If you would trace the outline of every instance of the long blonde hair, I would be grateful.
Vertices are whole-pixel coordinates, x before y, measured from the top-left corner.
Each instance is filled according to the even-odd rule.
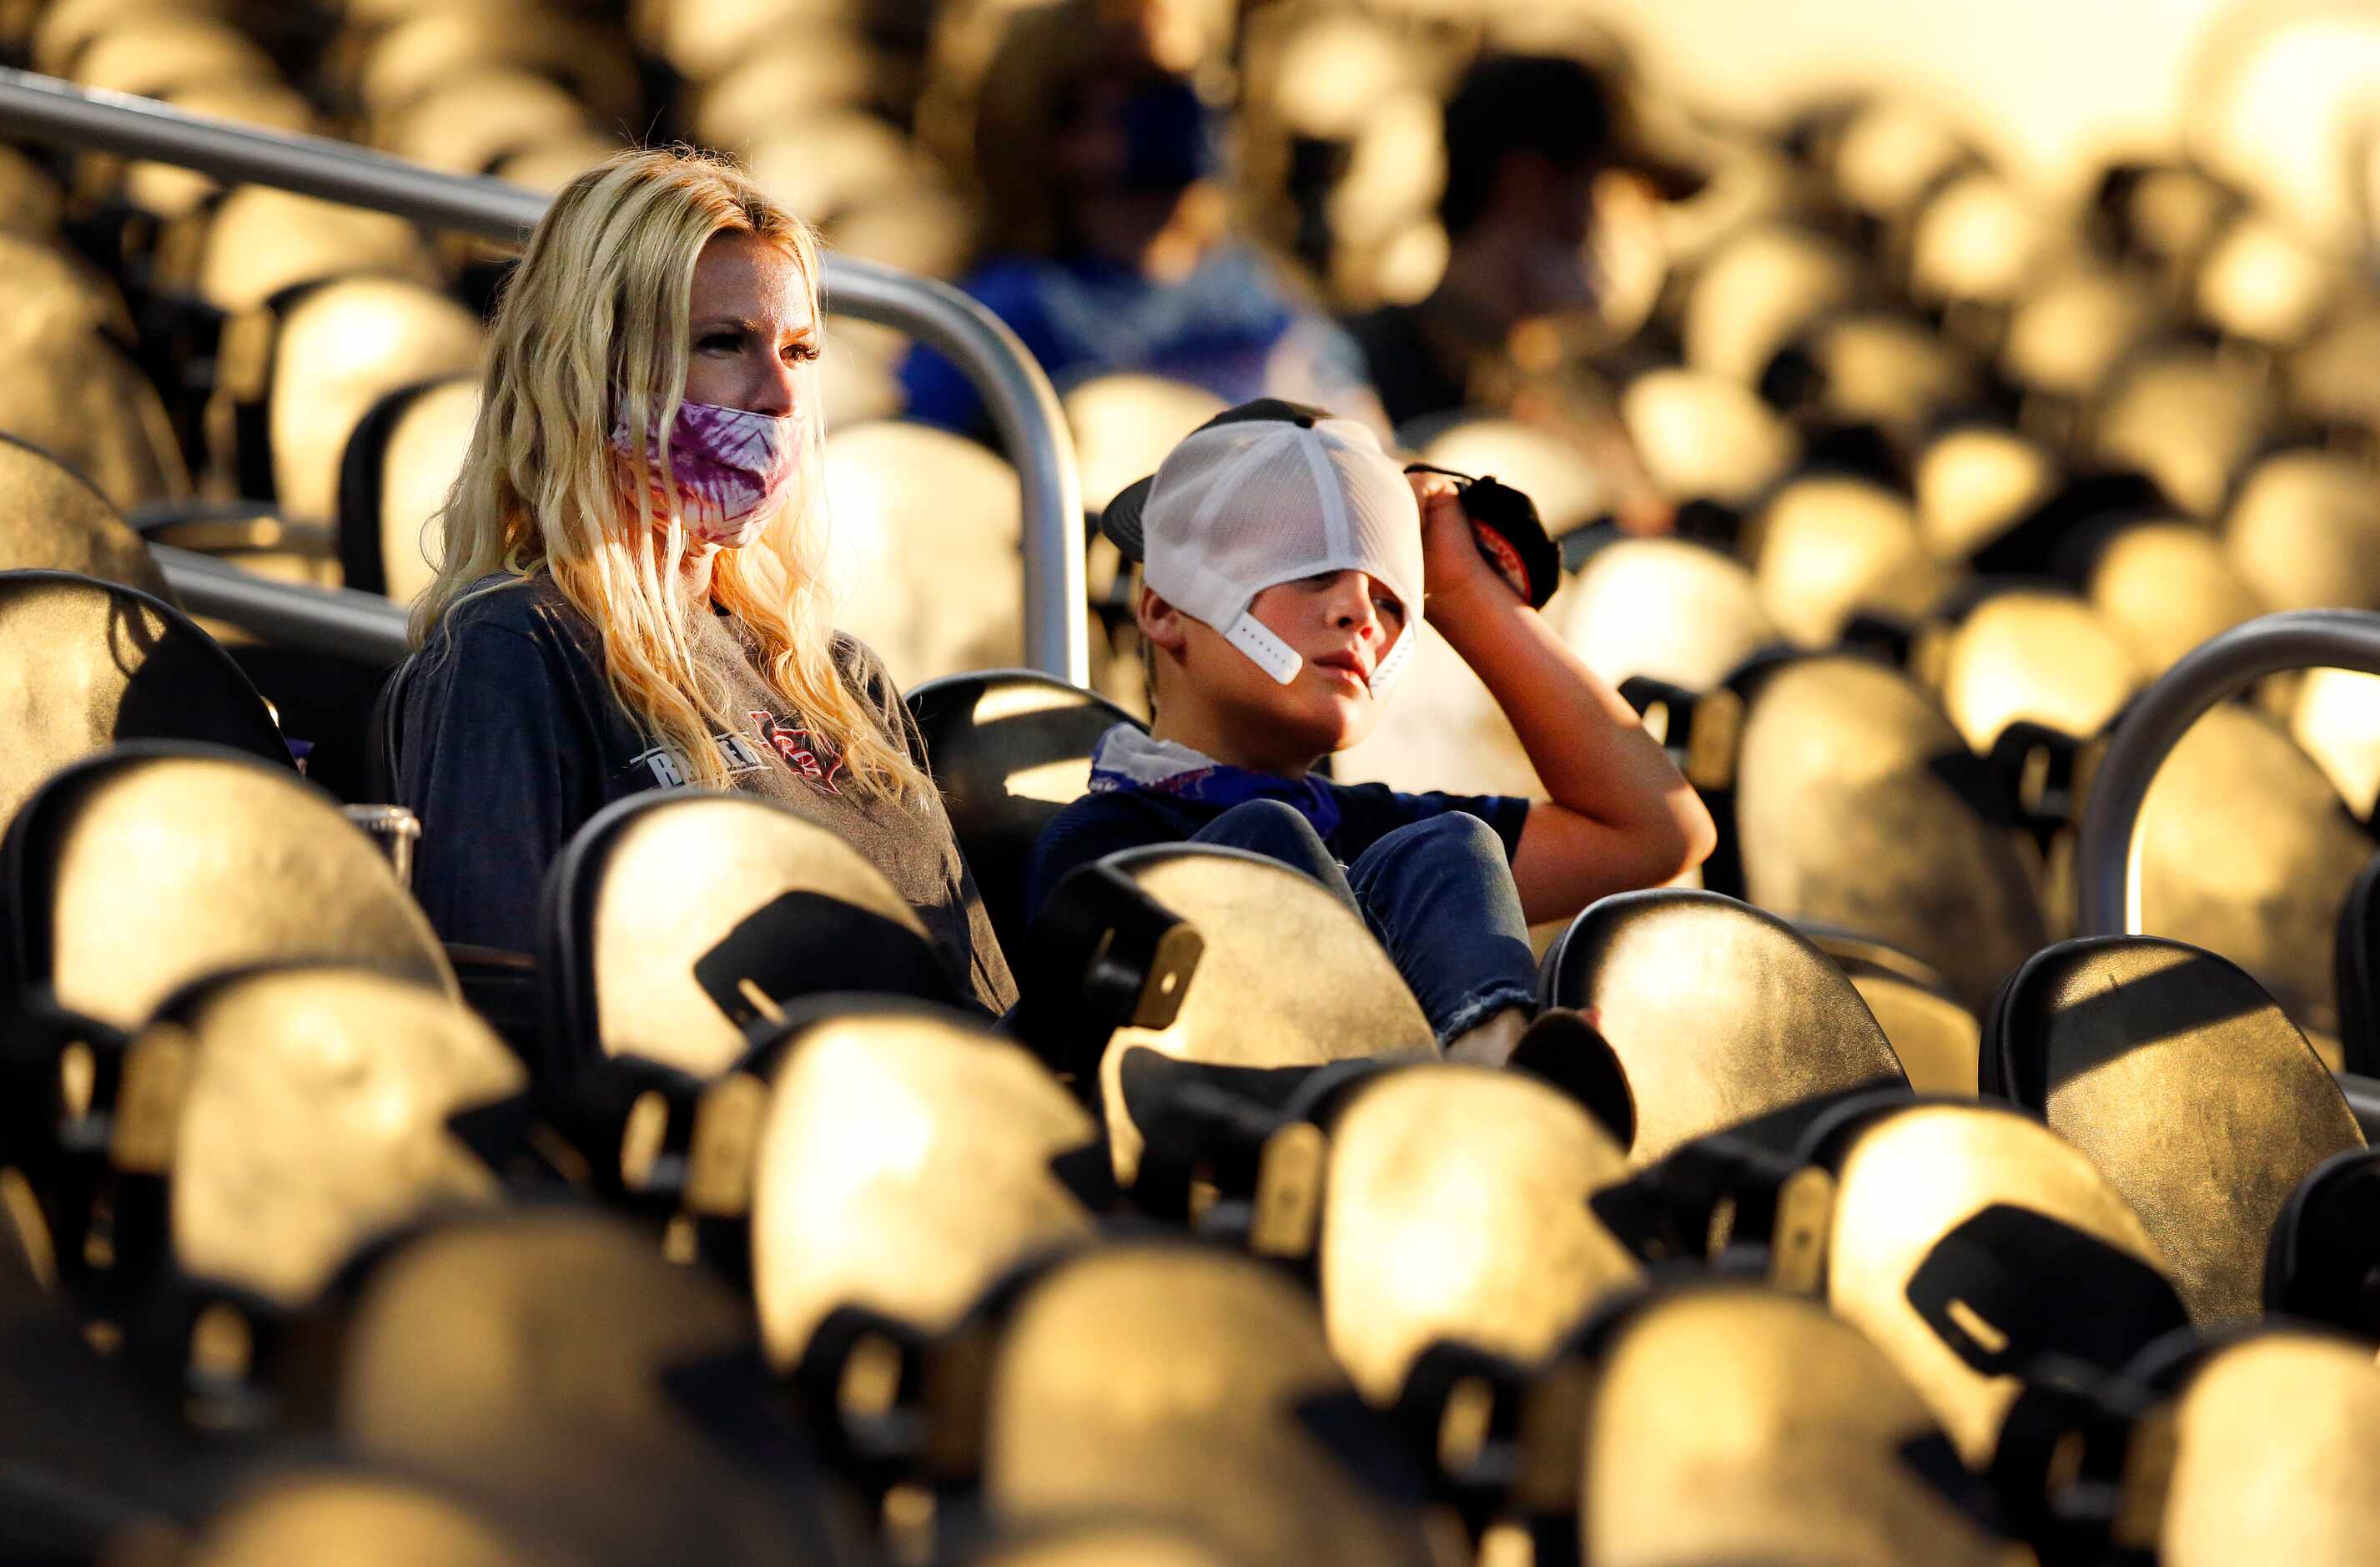
[[[648,472],[651,433],[674,431],[688,363],[689,297],[696,261],[711,236],[734,229],[781,246],[795,260],[820,326],[819,244],[808,225],[771,201],[726,161],[682,149],[625,152],[570,181],[539,222],[495,310],[480,411],[462,468],[443,507],[444,564],[412,612],[409,638],[418,649],[483,577],[526,577],[542,570],[601,632],[605,678],[614,698],[651,737],[685,758],[689,783],[726,788],[730,771],[712,736],[738,730],[723,682],[695,659],[690,604],[675,584],[687,547],[671,476]],[[818,740],[842,757],[844,784],[867,799],[898,799],[931,790],[904,743],[843,680],[833,653],[819,417],[814,379],[800,388],[808,443],[799,483],[753,541],[713,557],[710,595],[756,635],[761,670]],[[615,421],[626,424],[634,458],[623,458],[610,441]]]

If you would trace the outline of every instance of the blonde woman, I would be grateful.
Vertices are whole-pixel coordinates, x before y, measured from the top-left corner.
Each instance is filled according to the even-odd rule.
[[[785,804],[853,843],[918,912],[960,990],[996,1014],[1014,1002],[1014,987],[892,683],[872,652],[829,624],[816,366],[822,350],[818,252],[813,235],[724,163],[676,151],[626,152],[569,183],[538,225],[496,310],[479,423],[444,513],[447,562],[413,614],[413,641],[424,652],[406,690],[400,796],[424,821],[416,893],[446,941],[529,951],[543,873],[566,839],[605,804],[647,790],[685,786],[748,790]]]

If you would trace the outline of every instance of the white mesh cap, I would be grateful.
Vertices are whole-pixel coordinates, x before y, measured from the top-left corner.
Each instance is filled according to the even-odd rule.
[[[1128,489],[1108,506],[1101,526],[1128,556],[1143,561],[1147,586],[1181,609],[1213,627],[1281,685],[1292,683],[1303,664],[1299,655],[1247,612],[1257,592],[1281,582],[1347,569],[1361,570],[1394,592],[1405,608],[1406,626],[1375,665],[1370,687],[1379,696],[1409,659],[1422,618],[1423,560],[1419,512],[1410,483],[1366,426],[1296,405],[1269,400],[1228,411],[1176,444],[1152,478]]]

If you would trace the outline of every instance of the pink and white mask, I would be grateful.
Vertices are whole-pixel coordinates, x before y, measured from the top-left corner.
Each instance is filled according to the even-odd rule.
[[[682,401],[669,444],[668,470],[675,477],[681,521],[690,536],[721,548],[741,548],[757,536],[799,473],[804,416],[772,416],[721,406]],[[655,505],[665,504],[661,432],[654,431],[647,456],[655,475]],[[612,444],[624,455],[634,455],[634,442],[624,421],[612,431]]]

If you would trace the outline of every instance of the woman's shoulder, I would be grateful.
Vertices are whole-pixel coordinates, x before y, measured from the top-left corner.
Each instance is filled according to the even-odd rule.
[[[524,576],[499,572],[475,580],[447,610],[440,622],[438,636],[453,645],[514,638],[544,644],[562,642],[583,648],[592,636],[592,626],[545,573]]]

